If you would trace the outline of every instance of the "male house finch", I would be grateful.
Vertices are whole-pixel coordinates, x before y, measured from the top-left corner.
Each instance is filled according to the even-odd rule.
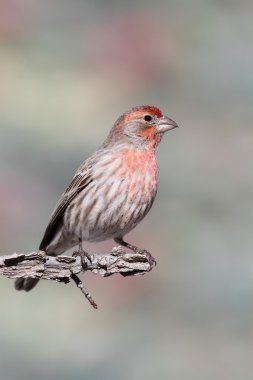
[[[135,246],[124,241],[123,237],[130,231],[143,219],[150,209],[157,193],[158,177],[158,168],[155,154],[155,150],[165,132],[174,129],[178,125],[172,120],[163,114],[159,109],[153,106],[137,106],[122,115],[115,123],[105,141],[100,148],[81,164],[68,188],[62,195],[52,215],[39,248],[48,255],[57,256],[79,243],[79,254],[84,253],[82,246],[83,241],[97,242],[112,238],[115,242],[136,252],[147,253]],[[15,284],[16,289],[30,291],[36,284],[39,279],[25,278],[18,278]]]

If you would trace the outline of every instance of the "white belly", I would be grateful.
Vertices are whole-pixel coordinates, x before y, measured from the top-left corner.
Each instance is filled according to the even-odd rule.
[[[142,220],[149,210],[153,202],[157,190],[155,183],[151,193],[149,188],[146,189],[145,183],[148,178],[148,174],[144,173],[138,180],[139,186],[137,186],[135,193],[131,190],[134,182],[138,179],[133,177],[127,182],[123,179],[118,179],[105,184],[102,186],[87,188],[76,197],[74,206],[66,210],[65,223],[66,228],[71,234],[72,238],[76,237],[78,243],[79,236],[83,241],[101,241],[119,236],[123,236],[130,231]]]

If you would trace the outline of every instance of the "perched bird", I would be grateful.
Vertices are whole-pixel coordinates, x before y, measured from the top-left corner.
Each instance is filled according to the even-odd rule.
[[[177,127],[176,123],[160,111],[156,106],[137,106],[122,115],[115,123],[102,146],[81,164],[67,190],[62,194],[49,222],[39,248],[48,255],[57,256],[79,243],[79,253],[85,252],[82,249],[82,241],[97,242],[112,238],[117,243],[136,252],[148,252],[124,241],[123,237],[136,226],[143,219],[150,209],[156,196],[158,183],[158,167],[155,154],[155,149],[163,137],[164,133]],[[18,278],[15,285],[16,289],[30,291],[36,284],[39,279],[25,278]]]

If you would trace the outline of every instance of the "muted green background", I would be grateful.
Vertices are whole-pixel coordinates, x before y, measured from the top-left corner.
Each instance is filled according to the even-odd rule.
[[[182,127],[167,134],[158,149],[160,168],[160,185],[156,201],[146,220],[129,235],[129,240],[150,250],[158,261],[158,266],[145,277],[127,279],[115,276],[106,280],[90,274],[85,277],[86,284],[99,305],[99,311],[92,310],[72,284],[67,286],[44,282],[29,294],[14,292],[12,280],[1,278],[0,291],[1,308],[0,321],[0,380],[81,379],[95,380],[130,379],[212,380],[216,379],[251,380],[253,369],[253,302],[252,201],[253,179],[252,149],[253,57],[253,5],[252,1],[164,0],[155,1],[1,0],[0,5],[0,174],[0,250],[2,254],[31,251],[37,248],[50,214],[59,196],[68,184],[80,162],[101,144],[112,124],[120,114],[136,104],[156,104]],[[97,245],[85,245],[92,251],[106,253],[113,246],[112,241]]]

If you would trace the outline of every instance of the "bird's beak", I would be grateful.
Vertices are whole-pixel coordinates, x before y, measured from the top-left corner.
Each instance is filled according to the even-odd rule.
[[[157,133],[163,133],[178,127],[177,123],[168,117],[167,116],[163,116],[160,120],[157,126]]]

